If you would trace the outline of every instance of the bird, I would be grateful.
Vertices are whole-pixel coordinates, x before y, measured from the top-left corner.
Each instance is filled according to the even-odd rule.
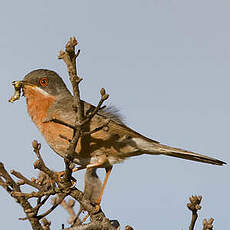
[[[76,153],[72,161],[82,168],[105,168],[106,174],[99,198],[97,203],[100,203],[104,188],[112,169],[113,165],[123,162],[127,158],[144,154],[153,155],[161,155],[179,158],[216,165],[223,165],[227,163],[217,159],[193,152],[165,145],[141,134],[126,125],[118,114],[113,109],[105,107],[104,109],[99,110],[95,116],[91,119],[86,128],[89,131],[101,126],[109,119],[109,122],[106,128],[101,129],[97,132],[81,137],[78,142],[75,151]],[[46,69],[37,69],[27,74],[21,82],[23,93],[26,99],[27,109],[28,113],[50,147],[61,157],[65,157],[69,145],[69,141],[73,136],[73,129],[62,124],[53,122],[54,118],[60,120],[70,125],[74,125],[76,120],[76,113],[73,108],[73,97],[60,76],[54,71]],[[83,105],[85,115],[91,112],[96,107],[85,101],[81,101]]]

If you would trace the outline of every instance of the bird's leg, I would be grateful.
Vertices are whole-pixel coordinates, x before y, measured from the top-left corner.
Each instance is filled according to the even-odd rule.
[[[78,171],[86,168],[86,166],[79,166],[81,167],[74,168],[73,167],[72,172],[77,172]]]
[[[98,198],[96,202],[96,211],[99,211],[100,207],[100,205],[103,193],[108,180],[110,174],[112,170],[112,166],[108,168],[105,168],[106,172],[106,174],[101,190]],[[89,216],[89,214],[87,214],[83,219],[81,222],[81,224],[85,222]]]
[[[110,174],[112,170],[112,166],[108,168],[105,168],[106,172],[106,174],[102,187],[98,198],[96,202],[97,205],[100,205],[103,193],[108,180]]]
[[[108,180],[109,175],[112,169],[112,167],[108,167],[110,168],[106,168],[106,174],[102,187],[100,191],[99,197],[97,199],[95,203],[96,203],[95,212],[96,210],[96,212],[100,210],[100,204],[104,189],[105,189],[106,184]],[[99,168],[104,166],[107,161],[107,156],[105,154],[101,154],[103,155],[97,156],[97,161],[94,163],[89,164],[88,163],[87,168]],[[81,222],[82,223],[84,223],[89,216],[89,214],[87,214],[83,219]]]
[[[56,172],[57,177],[59,182],[61,181],[61,179],[63,176],[65,172],[66,171],[59,171],[61,172]],[[81,167],[74,168],[73,167],[72,172],[75,172],[86,168],[86,166],[79,166]]]

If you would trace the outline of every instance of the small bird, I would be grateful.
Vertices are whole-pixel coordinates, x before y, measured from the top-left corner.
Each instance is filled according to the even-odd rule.
[[[101,126],[109,119],[109,122],[106,128],[92,134],[81,137],[78,142],[76,149],[76,153],[73,162],[84,168],[105,168],[107,173],[105,181],[102,187],[103,190],[113,165],[121,162],[127,158],[134,156],[145,154],[170,156],[200,162],[216,165],[222,165],[227,163],[220,160],[189,151],[164,145],[141,134],[126,126],[118,115],[109,109],[106,108],[99,111],[92,119],[86,128],[89,131]],[[45,69],[38,69],[27,74],[21,82],[24,95],[26,97],[27,109],[32,120],[40,131],[51,148],[58,154],[63,157],[65,156],[69,143],[68,139],[73,138],[73,131],[70,127],[51,121],[57,119],[74,126],[76,118],[76,114],[72,107],[73,103],[73,97],[60,76],[56,72]],[[96,107],[82,100],[84,111],[86,115]]]

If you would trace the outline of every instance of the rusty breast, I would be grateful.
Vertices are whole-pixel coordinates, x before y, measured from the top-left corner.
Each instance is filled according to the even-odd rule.
[[[44,137],[47,142],[53,150],[59,154],[59,155],[64,156],[68,147],[68,141],[60,137],[60,134],[70,139],[72,138],[72,134],[73,134],[71,129],[62,125],[52,122],[45,122],[48,118],[47,112],[50,106],[54,103],[55,99],[55,97],[51,95],[44,93],[38,88],[33,87],[29,86],[25,86],[24,89],[24,94],[26,98],[28,112],[31,117],[33,121]]]

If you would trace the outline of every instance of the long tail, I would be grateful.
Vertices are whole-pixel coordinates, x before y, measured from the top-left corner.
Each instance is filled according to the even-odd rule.
[[[145,140],[141,138],[132,138],[132,141],[134,141],[137,148],[144,152],[148,154],[161,155],[163,155],[175,157],[189,160],[201,162],[211,164],[217,165],[221,165],[226,164],[226,163],[220,160],[203,155],[189,151],[164,145],[160,144],[161,143],[152,142]]]

